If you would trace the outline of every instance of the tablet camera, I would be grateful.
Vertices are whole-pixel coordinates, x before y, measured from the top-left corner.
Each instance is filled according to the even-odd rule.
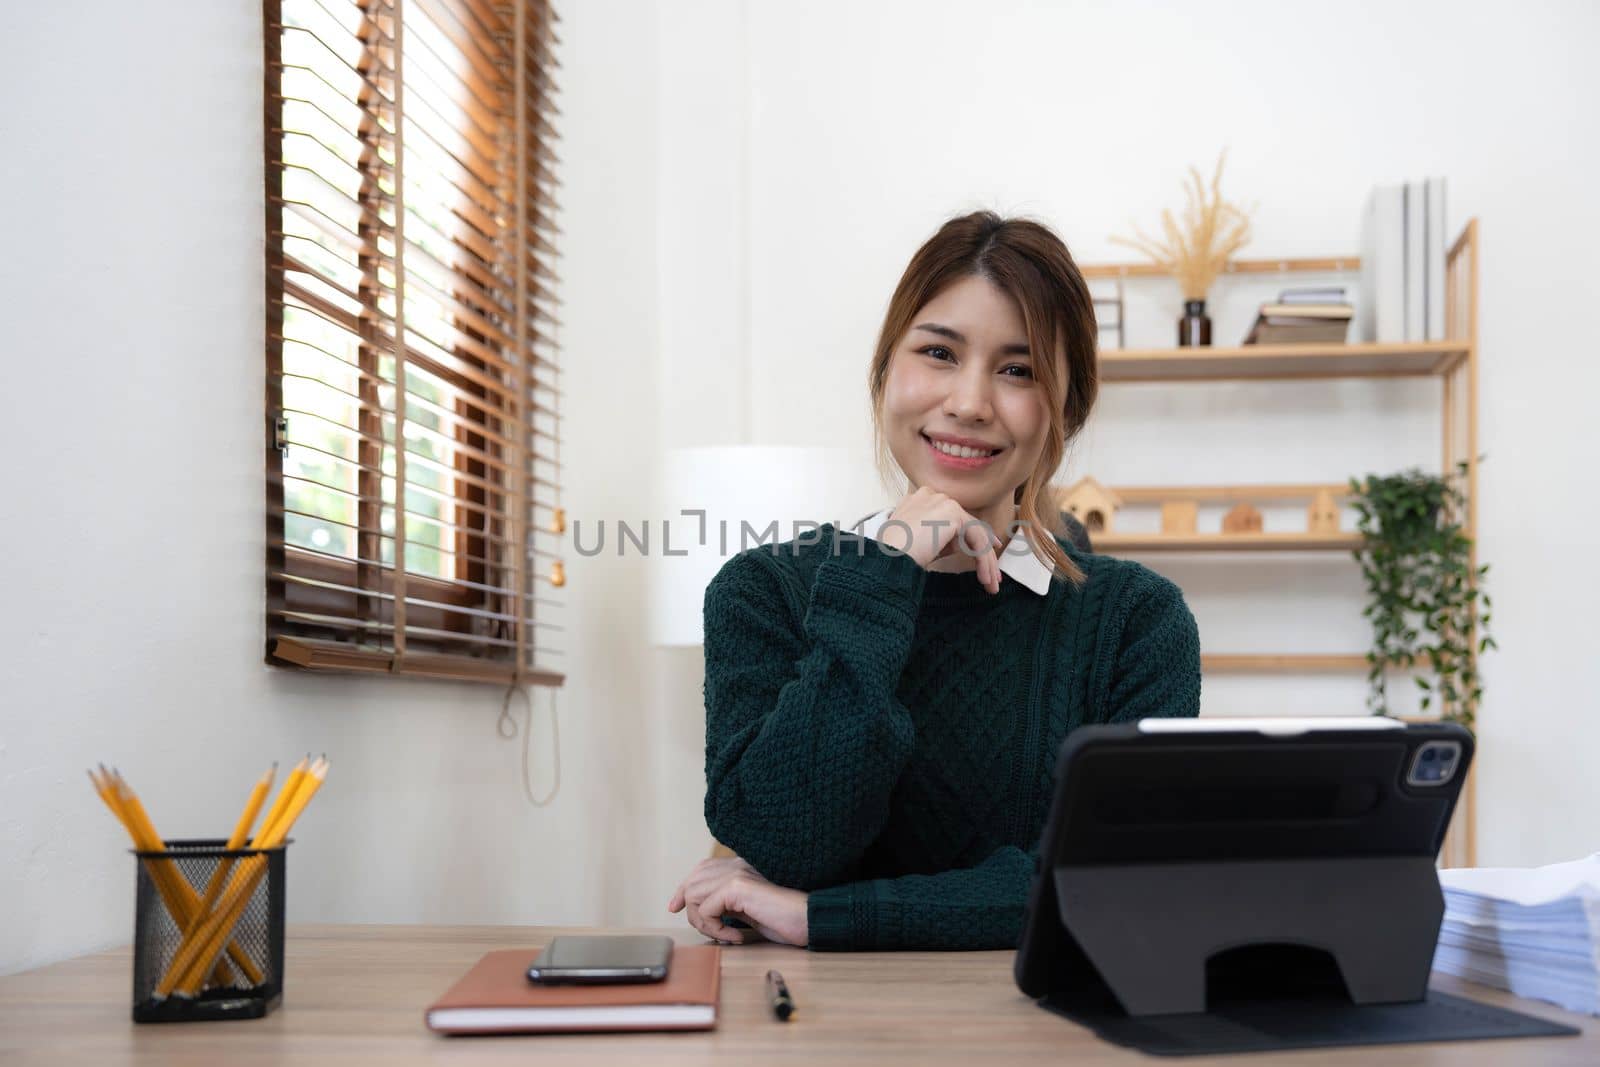
[[[1445,784],[1452,779],[1459,763],[1461,748],[1459,741],[1435,740],[1426,742],[1417,749],[1406,777],[1406,784],[1416,786],[1432,786]]]

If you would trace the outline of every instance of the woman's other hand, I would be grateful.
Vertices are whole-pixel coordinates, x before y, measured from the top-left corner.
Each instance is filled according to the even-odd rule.
[[[924,485],[908,496],[894,509],[888,523],[903,523],[904,527],[886,524],[880,532],[879,540],[886,545],[909,555],[925,570],[935,560],[959,551],[975,560],[978,579],[990,593],[999,593],[1001,573],[996,553],[1003,543],[986,524],[973,516],[947,495]],[[909,545],[906,527],[910,532]]]
[[[805,892],[774,885],[744,860],[733,857],[702,860],[680,884],[668,904],[668,912],[684,911],[690,924],[709,939],[736,944],[754,940],[754,934],[773,942],[803,947],[808,943],[807,896]],[[733,915],[752,927],[748,931],[728,926],[721,921],[724,915]]]

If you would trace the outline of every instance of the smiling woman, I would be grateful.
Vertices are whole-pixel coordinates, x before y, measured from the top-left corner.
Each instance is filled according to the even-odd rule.
[[[892,298],[868,373],[881,470],[899,504],[869,518],[852,534],[825,526],[817,537],[751,549],[729,560],[705,592],[707,824],[734,856],[705,861],[688,874],[667,904],[707,936],[733,943],[759,937],[816,949],[1013,948],[1019,935],[1058,747],[1078,724],[1198,714],[1200,689],[1199,633],[1177,586],[1136,563],[1089,555],[1067,539],[1048,490],[1068,444],[1086,422],[1096,393],[1096,330],[1088,289],[1064,244],[1043,224],[979,213],[949,221],[915,254]]]
[[[1064,244],[1047,228],[1035,222],[979,213],[951,220],[912,259],[890,303],[868,375],[875,417],[880,471],[895,497],[905,493],[894,474],[901,471],[911,487],[936,487],[995,531],[1027,529],[1043,565],[1072,582],[1082,577],[1066,553],[1052,550],[1055,536],[1063,533],[1059,512],[1049,502],[1048,484],[1093,406],[1098,386],[1095,322],[1091,294]]]
[[[1049,422],[1039,395],[1023,321],[1016,303],[987,279],[973,275],[951,284],[921,310],[930,319],[912,326],[891,364],[882,389],[880,433],[886,433],[899,465],[917,485],[933,484],[944,472],[984,472],[983,480],[952,478],[951,495],[993,528],[1005,528],[1012,501],[1002,495],[991,502],[977,500],[987,485],[1020,484],[1038,461]],[[954,431],[969,426],[967,434]]]

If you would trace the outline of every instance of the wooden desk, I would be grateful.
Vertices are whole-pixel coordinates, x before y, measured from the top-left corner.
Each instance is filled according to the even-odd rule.
[[[422,1010],[487,950],[539,945],[556,933],[581,931],[540,928],[464,927],[292,926],[289,931],[284,1002],[262,1021],[135,1025],[129,1018],[131,963],[126,947],[0,979],[0,1060],[7,1064],[66,1063],[171,1065],[340,1064],[586,1064],[894,1064],[1024,1063],[1090,1065],[1157,1061],[1102,1042],[1091,1033],[1035,1006],[1018,992],[1011,979],[1012,953],[821,954],[767,945],[725,948],[719,1027],[707,1033],[443,1038],[424,1029]],[[1600,1064],[1600,1026],[1598,1021],[1440,977],[1440,987],[1580,1026],[1581,1037],[1256,1054],[1237,1061],[1262,1067],[1282,1061],[1298,1064]],[[769,967],[781,969],[799,1006],[797,1019],[784,1025],[771,1018],[761,978]],[[700,942],[688,928],[669,931],[682,943]]]

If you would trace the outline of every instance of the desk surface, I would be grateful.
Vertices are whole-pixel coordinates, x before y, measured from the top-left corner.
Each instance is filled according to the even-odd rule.
[[[1083,1028],[1043,1011],[1018,992],[1011,978],[1012,952],[821,954],[764,944],[725,948],[718,1029],[704,1033],[443,1038],[424,1029],[422,1010],[487,950],[539,945],[557,933],[596,932],[545,928],[467,927],[290,926],[284,1000],[266,1019],[234,1022],[135,1025],[129,1015],[131,960],[126,947],[0,979],[0,1058],[3,1062],[190,1065],[330,1062],[340,1064],[517,1063],[605,1065],[636,1061],[665,1064],[734,1063],[920,1064],[1004,1062],[1094,1065],[1156,1060],[1102,1042]],[[1436,975],[1436,986],[1581,1027],[1583,1036],[1383,1047],[1376,1061],[1372,1047],[1254,1055],[1245,1063],[1344,1064],[1594,1064],[1600,1061],[1600,1022]],[[763,975],[774,966],[783,972],[800,1009],[792,1023],[776,1023],[765,1001]],[[700,943],[693,931],[670,931],[681,943]],[[1216,1063],[1214,1058],[1187,1058],[1173,1063]]]

